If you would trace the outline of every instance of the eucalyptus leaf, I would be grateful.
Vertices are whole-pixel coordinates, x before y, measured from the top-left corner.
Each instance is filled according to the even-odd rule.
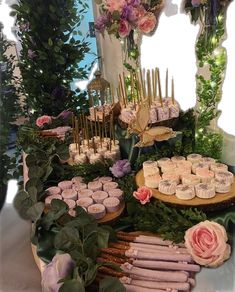
[[[59,231],[55,238],[54,244],[56,248],[64,251],[68,252],[71,250],[76,249],[81,252],[83,251],[83,243],[80,237],[80,235],[77,229],[73,227],[70,227],[66,226]]]
[[[97,237],[98,248],[106,248],[108,247],[109,237],[109,231],[102,228],[103,227],[98,227],[98,239]]]
[[[59,292],[85,292],[85,289],[81,282],[75,279],[70,279],[72,280],[69,280],[63,283],[64,284],[60,287]]]
[[[29,218],[33,221],[35,222],[36,221],[40,218],[44,210],[45,206],[45,204],[41,202],[39,202],[37,203],[32,206],[27,210],[27,214],[28,218]]]
[[[111,292],[109,291],[116,292],[125,292],[126,290],[122,283],[116,278],[110,277],[105,277],[104,279],[100,281],[99,288],[99,292]]]

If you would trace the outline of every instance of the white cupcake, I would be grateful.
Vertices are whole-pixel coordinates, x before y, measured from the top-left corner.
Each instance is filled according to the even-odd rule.
[[[176,187],[176,197],[182,200],[189,200],[194,198],[195,196],[195,191],[193,186],[181,184]]]
[[[209,183],[201,183],[195,186],[196,196],[203,199],[207,199],[215,197],[216,193],[215,192],[215,186]]]
[[[159,182],[159,191],[164,194],[167,195],[171,195],[175,194],[177,185],[178,184],[174,181],[168,180],[163,180]]]

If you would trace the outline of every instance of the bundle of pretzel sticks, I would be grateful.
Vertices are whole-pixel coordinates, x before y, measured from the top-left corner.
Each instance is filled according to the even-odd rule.
[[[99,280],[108,275],[109,276],[118,277],[125,287],[127,292],[161,292],[166,291],[170,292],[183,291],[189,291],[195,284],[195,273],[200,272],[200,266],[194,263],[189,253],[183,244],[174,244],[170,241],[161,238],[156,236],[140,235],[135,235],[123,232],[117,232],[118,241],[110,244],[108,248],[101,249],[101,253],[98,259],[99,262],[106,262],[115,264],[119,266],[121,271],[118,271],[113,268],[103,266],[99,268],[97,279]]]

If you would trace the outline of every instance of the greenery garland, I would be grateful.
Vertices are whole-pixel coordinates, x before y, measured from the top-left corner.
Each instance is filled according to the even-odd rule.
[[[12,15],[16,15],[16,23],[18,27],[18,34],[21,43],[22,49],[20,53],[20,62],[19,66],[22,75],[21,86],[22,95],[25,96],[26,113],[34,113],[36,117],[44,114],[56,116],[65,109],[71,109],[76,110],[78,106],[84,109],[88,108],[88,102],[85,94],[78,89],[72,92],[70,85],[73,79],[84,79],[86,76],[86,70],[79,65],[89,51],[89,45],[85,40],[81,41],[74,39],[73,35],[80,34],[79,28],[85,12],[88,6],[84,1],[70,0],[53,0],[49,1],[39,0],[35,1],[29,0],[20,0],[19,3],[12,6],[13,10]],[[81,8],[78,16],[77,7],[78,3]]]
[[[18,101],[18,96],[15,84],[17,80],[16,76],[14,76],[14,67],[15,57],[12,55],[7,56],[7,50],[9,50],[12,46],[6,39],[2,31],[3,28],[0,22],[0,137],[1,135],[0,142],[0,179],[0,193],[1,197],[4,197],[8,180],[13,176],[10,173],[14,166],[10,158],[6,152],[8,148],[9,139],[9,135],[12,128],[11,123],[15,121],[19,112],[20,112],[20,107]],[[0,197],[0,209],[4,200]]]
[[[209,71],[209,79],[199,73],[197,75],[197,90],[198,102],[196,132],[196,152],[219,159],[222,151],[222,134],[211,130],[210,127],[212,121],[219,117],[220,112],[217,108],[218,104],[221,99],[221,87],[223,82],[226,65],[226,49],[220,46],[224,39],[225,29],[225,14],[227,6],[231,1],[229,0],[221,1],[217,0],[213,1],[198,1],[197,5],[193,6],[192,1],[186,0],[185,5],[186,12],[190,13],[192,22],[196,23],[200,20],[202,24],[202,29],[196,45],[196,53],[200,69]]]

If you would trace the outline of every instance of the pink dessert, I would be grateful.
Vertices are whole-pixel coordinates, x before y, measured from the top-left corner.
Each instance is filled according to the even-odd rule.
[[[97,191],[101,191],[102,189],[102,183],[98,181],[92,181],[94,182],[89,182],[88,185],[88,189],[92,190],[93,192]]]
[[[83,182],[83,178],[79,176],[75,177],[73,177],[71,181],[73,181],[71,182],[78,185]]]
[[[185,157],[183,156],[173,156],[172,158],[171,156],[171,160],[172,162],[177,164],[178,162],[185,161]]]
[[[149,123],[156,123],[158,121],[157,110],[156,106],[151,106],[150,113],[149,111],[150,116]]]
[[[143,163],[143,167],[144,177],[150,175],[157,174],[159,173],[159,169],[158,166],[157,161],[146,161]]]
[[[161,167],[167,162],[171,161],[170,158],[166,157],[164,157],[160,159],[157,161],[159,167]]]
[[[104,205],[108,213],[112,213],[118,211],[118,210],[120,206],[120,200],[119,202],[118,198],[112,197],[108,197],[110,198],[106,198],[103,202],[103,206]]]
[[[215,190],[215,186],[209,183],[201,183],[195,186],[196,196],[203,199],[207,199],[212,198],[216,195]]]
[[[161,171],[164,173],[170,173],[175,172],[176,166],[176,164],[171,161],[164,163],[161,167]]]
[[[78,198],[87,197],[92,197],[93,193],[93,191],[88,189],[82,189],[84,190],[80,190],[78,193]]]
[[[118,183],[114,182],[107,182],[109,183],[105,183],[103,186],[103,190],[107,192],[111,190],[112,189],[116,189],[118,187]]]
[[[215,173],[215,178],[219,180],[224,180],[230,183],[231,184],[233,183],[234,179],[234,174],[228,171],[220,171]]]
[[[158,121],[168,120],[169,118],[170,113],[169,112],[169,108],[166,106],[161,107],[157,108],[157,111]]]
[[[72,187],[72,189],[78,192],[82,190],[87,189],[87,184],[83,183],[81,183],[77,185],[74,184]]]
[[[200,183],[200,178],[193,174],[185,174],[187,175],[183,175],[182,178],[182,182],[183,184],[195,186],[195,185]]]
[[[76,211],[72,209],[71,208],[68,212],[70,216],[75,217],[76,217]]]
[[[200,162],[198,163],[193,163],[192,167],[192,171],[195,175],[196,172],[196,169],[204,169],[209,170],[209,165],[205,163]]]
[[[85,207],[86,209],[93,204],[93,199],[89,197],[83,197],[76,201],[76,203],[78,206]]]
[[[164,180],[169,180],[174,181],[178,184],[179,184],[180,178],[178,174],[174,173],[163,173],[162,178]]]
[[[201,160],[201,162],[209,165],[209,166],[214,163],[216,162],[216,160],[210,157],[202,157]]]
[[[48,187],[50,188],[46,189],[46,193],[49,195],[57,195],[61,194],[61,189],[58,187],[54,186],[52,187]]]
[[[231,184],[230,182],[223,179],[221,180],[215,179],[214,183],[215,185],[215,189],[217,193],[227,193],[231,191]]]
[[[109,198],[110,197],[115,197],[119,199],[119,201],[122,201],[123,199],[123,191],[120,189],[112,189],[108,191]]]
[[[220,163],[213,163],[210,165],[210,169],[215,172],[224,171],[228,171],[228,166],[226,164]]]
[[[55,199],[57,199],[62,200],[62,196],[60,195],[51,195],[47,197],[46,197],[45,201],[45,205],[50,205],[52,200]]]
[[[169,106],[169,117],[171,118],[175,118],[179,117],[179,113],[180,111],[178,106],[176,105],[172,105],[174,104],[170,105]]]
[[[177,164],[178,167],[181,167],[185,169],[190,170],[190,174],[191,173],[192,167],[192,163],[190,161],[182,160],[180,161],[178,161]]]
[[[151,188],[158,188],[159,184],[162,179],[162,177],[158,174],[152,174],[154,175],[149,175],[144,178],[145,180],[145,186]]]
[[[69,209],[73,209],[76,205],[76,202],[74,200],[68,199],[64,199],[64,202],[68,205]]]
[[[58,187],[62,189],[60,190],[71,189],[72,187],[72,181],[60,181],[62,182],[58,183]]]
[[[93,216],[97,219],[99,219],[103,218],[106,214],[106,210],[104,205],[100,204],[96,204],[89,206],[87,210],[89,214]]]
[[[77,193],[78,192],[72,189],[66,189],[61,193],[63,194],[61,194],[64,199],[68,199],[77,200],[78,196]]]
[[[176,197],[182,200],[189,200],[195,197],[195,191],[193,186],[181,184],[176,187]]]
[[[99,204],[103,203],[103,202],[107,197],[108,199],[108,193],[104,191],[97,191],[93,193],[92,197],[96,204],[97,203],[101,203]]]
[[[201,182],[204,183],[212,183],[214,178],[214,172],[206,169],[201,168],[197,168],[196,171],[196,176],[199,177]]]
[[[171,195],[175,194],[177,185],[177,183],[173,181],[169,180],[162,180],[161,182],[160,180],[159,187],[159,191],[164,194],[167,195]]]
[[[100,177],[98,180],[99,182],[103,184],[108,182],[112,182],[112,177]]]
[[[191,154],[187,156],[187,160],[193,163],[199,163],[202,157],[202,155],[194,153],[192,154]]]

